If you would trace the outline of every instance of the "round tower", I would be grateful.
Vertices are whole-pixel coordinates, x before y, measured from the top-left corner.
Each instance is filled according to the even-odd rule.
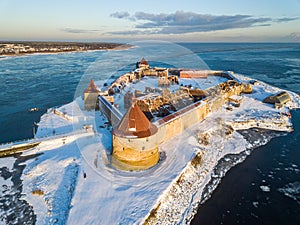
[[[117,167],[127,170],[142,170],[147,169],[157,164],[159,160],[158,144],[157,137],[157,127],[150,122],[139,107],[135,101],[128,110],[122,119],[118,126],[113,132],[113,164]]]
[[[147,68],[145,69],[149,68],[149,64],[148,63],[145,59],[146,58],[142,58],[140,62],[139,63],[138,69],[139,68]]]

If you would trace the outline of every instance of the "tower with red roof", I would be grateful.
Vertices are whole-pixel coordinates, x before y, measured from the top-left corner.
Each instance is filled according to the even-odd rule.
[[[147,169],[157,164],[159,158],[158,147],[157,134],[156,136],[158,130],[156,126],[152,124],[144,114],[135,101],[134,100],[131,106],[126,113],[117,127],[113,132],[113,158],[117,160],[114,164],[124,169],[131,170],[138,170]]]
[[[96,85],[95,84],[93,79],[91,79],[89,84],[87,88],[84,91],[84,109],[90,111],[90,110],[94,110],[98,108],[98,101],[99,91]]]

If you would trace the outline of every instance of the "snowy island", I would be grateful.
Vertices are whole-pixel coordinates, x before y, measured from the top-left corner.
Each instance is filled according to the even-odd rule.
[[[254,128],[286,132],[293,131],[289,109],[300,108],[300,97],[295,93],[278,89],[259,81],[228,71],[198,70],[182,68],[170,68],[152,67],[143,58],[132,71],[105,81],[91,81],[80,97],[69,104],[50,110],[41,117],[35,139],[40,143],[24,153],[30,155],[37,154],[34,159],[27,161],[22,175],[24,199],[32,205],[37,217],[36,224],[188,224],[195,213],[199,204],[207,199],[217,184],[211,185],[211,181],[214,177],[214,169],[222,159],[234,165],[246,157],[228,157],[250,154],[251,149],[267,142],[250,142],[239,132]],[[220,173],[221,178],[226,172],[225,167]]]

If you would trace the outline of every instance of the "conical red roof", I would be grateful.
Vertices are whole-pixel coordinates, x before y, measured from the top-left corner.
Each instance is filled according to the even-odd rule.
[[[84,91],[84,93],[98,93],[99,91],[96,85],[95,84],[93,79],[91,79],[89,85],[88,86]]]
[[[140,64],[147,65],[149,65],[147,61],[146,62],[145,58],[142,58],[140,62]]]
[[[157,127],[151,123],[138,106],[135,102],[128,110],[121,121],[118,127],[114,130],[114,134],[125,137],[126,136],[135,136],[139,138],[147,137],[152,135],[156,133],[157,131]]]

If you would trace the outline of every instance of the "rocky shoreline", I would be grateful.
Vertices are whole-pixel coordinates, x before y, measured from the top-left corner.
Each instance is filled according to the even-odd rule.
[[[0,44],[0,57],[15,56],[19,56],[31,54],[53,54],[71,52],[97,51],[100,50],[123,50],[131,48],[132,46],[127,44],[117,43],[95,42],[22,42],[5,42],[1,41]]]

